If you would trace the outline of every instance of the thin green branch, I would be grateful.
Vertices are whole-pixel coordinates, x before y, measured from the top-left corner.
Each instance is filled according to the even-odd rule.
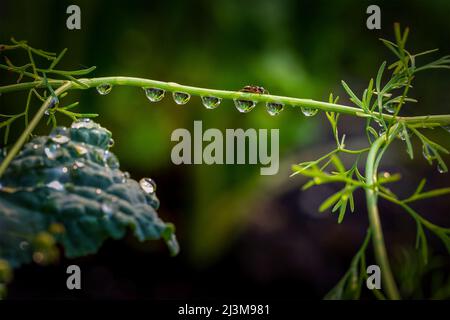
[[[29,124],[22,133],[0,165],[0,178],[4,173],[9,164],[12,160],[17,154],[29,136],[33,131],[45,113],[47,109],[51,104],[54,97],[49,96],[39,109],[33,118],[29,123]],[[72,83],[71,82],[67,82],[55,90],[55,94],[58,96],[71,87]]]
[[[296,107],[306,107],[315,108],[323,111],[336,112],[366,118],[379,117],[379,113],[364,113],[362,109],[339,104],[299,98],[262,94],[258,94],[235,91],[227,91],[182,85],[172,82],[165,82],[148,79],[131,77],[104,77],[85,79],[77,79],[77,82],[71,80],[71,86],[70,90],[94,88],[99,85],[107,83],[113,86],[130,86],[143,88],[150,87],[155,87],[173,92],[180,91],[199,96],[212,96],[224,99],[246,99],[258,102],[279,102]],[[428,127],[441,126],[450,124],[450,114],[446,115],[432,115],[413,117],[396,117],[397,121],[401,121],[410,124],[426,125]],[[16,91],[27,90],[34,88],[42,88],[46,87],[45,82],[42,80],[4,86],[0,88],[0,93],[4,93]],[[53,86],[58,86],[68,81],[60,80],[48,79],[48,85]],[[380,116],[387,121],[394,119],[393,115],[383,114]]]
[[[386,142],[385,134],[383,135],[373,142],[368,155],[366,165],[366,170],[365,174],[367,186],[365,188],[369,220],[373,235],[373,243],[376,260],[380,267],[382,272],[382,277],[386,290],[387,296],[391,299],[396,300],[400,299],[400,296],[390,266],[387,253],[377,204],[377,195],[378,193],[372,186],[376,184],[377,180],[377,173],[376,166],[378,152]]]

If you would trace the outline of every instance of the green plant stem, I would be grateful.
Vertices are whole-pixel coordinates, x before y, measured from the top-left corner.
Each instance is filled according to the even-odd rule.
[[[182,85],[171,82],[165,82],[141,78],[116,76],[118,77],[103,77],[86,79],[77,79],[78,83],[72,80],[70,89],[86,89],[95,87],[101,84],[107,83],[114,86],[154,87],[170,91],[180,91],[199,96],[212,96],[224,99],[250,99],[257,102],[279,102],[297,107],[305,107],[316,108],[321,110],[346,114],[366,118],[379,116],[378,112],[372,114],[366,113],[361,109],[344,105],[313,100],[281,96],[255,94],[236,91],[228,91],[211,89]],[[409,117],[402,117],[382,114],[383,119],[386,121],[394,120],[404,122],[410,124],[425,125],[428,127],[436,127],[450,124],[450,114],[446,115],[433,115]],[[27,90],[38,87],[42,88],[46,86],[44,81],[31,81],[33,82],[21,83],[0,87],[0,93]],[[52,86],[60,86],[68,81],[63,80],[53,80],[49,79],[48,84]]]
[[[18,153],[29,136],[33,131],[45,113],[45,112],[51,103],[53,96],[49,96],[42,105],[27,126],[13,146],[5,158],[0,165],[0,177],[2,176],[9,164],[12,160]],[[72,86],[72,82],[65,81],[60,87],[55,90],[55,94],[58,96],[68,89]]]
[[[373,143],[369,151],[366,164],[365,176],[367,184],[365,188],[366,197],[369,221],[372,231],[373,244],[376,260],[381,269],[382,277],[388,298],[399,301],[400,297],[390,266],[386,249],[377,203],[378,199],[376,190],[374,190],[377,178],[377,154],[380,149],[387,141],[385,135],[382,135]]]

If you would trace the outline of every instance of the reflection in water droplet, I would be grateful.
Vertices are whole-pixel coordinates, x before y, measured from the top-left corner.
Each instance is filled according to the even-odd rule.
[[[301,110],[303,114],[304,115],[308,117],[311,117],[317,114],[318,113],[318,109],[309,107],[301,107]]]
[[[389,113],[394,114],[396,112],[397,108],[394,104],[390,103],[387,104],[382,107]]]
[[[147,98],[152,102],[157,102],[162,100],[165,94],[165,90],[158,88],[144,88],[144,92],[145,92]]]
[[[398,138],[399,138],[404,141],[405,141],[407,137],[411,137],[411,130],[408,128],[404,129],[402,129],[398,134]]]
[[[110,147],[110,148],[114,146],[115,142],[111,137],[108,142],[108,147]]]
[[[79,161],[75,161],[72,167],[74,171],[75,170],[76,170],[80,168],[82,168],[86,165],[83,162]]]
[[[82,118],[72,123],[71,128],[77,129],[81,128],[85,128],[90,129],[99,127],[100,126],[91,120],[92,119],[86,118]]]
[[[101,205],[101,209],[103,213],[105,216],[106,217],[110,218],[116,210],[117,205],[111,200],[104,200]]]
[[[242,100],[234,99],[234,103],[238,111],[242,113],[246,113],[249,112],[256,106],[257,102],[255,101],[246,100]]]
[[[57,158],[59,145],[58,145],[53,144],[49,146],[44,148],[44,152],[47,158],[51,160],[55,160]]]
[[[47,187],[51,188],[55,190],[60,191],[64,190],[64,187],[59,181],[55,180],[47,184]]]
[[[75,149],[77,153],[77,154],[81,156],[86,154],[89,151],[84,147],[82,146],[77,144],[76,146],[75,144]]]
[[[181,105],[183,105],[187,103],[190,99],[190,94],[182,92],[173,92],[173,98],[176,104]]]
[[[70,138],[64,135],[58,134],[54,136],[51,136],[51,140],[56,143],[60,144],[64,144],[71,140],[70,139]]]
[[[438,172],[441,173],[445,173],[447,172],[447,168],[443,165],[444,164],[438,163],[437,168]]]
[[[275,116],[277,115],[283,110],[284,106],[282,103],[274,102],[267,102],[266,105],[267,111],[271,116]]]
[[[106,165],[112,169],[116,169],[119,168],[119,163],[117,158],[115,155],[108,151],[104,151],[103,161],[104,161]]]
[[[156,183],[150,178],[142,178],[139,182],[140,185],[144,192],[145,192],[149,194],[153,194],[156,190]]]
[[[97,91],[100,95],[106,95],[111,92],[112,89],[112,85],[108,83],[104,83],[99,85],[96,87]]]
[[[63,173],[67,173],[68,172],[68,168],[67,167],[63,167],[62,170]]]
[[[206,109],[213,109],[217,108],[220,104],[222,100],[221,98],[210,96],[203,96],[205,97],[201,97],[202,102]]]
[[[429,144],[428,143],[424,143],[422,149],[422,153],[425,159],[430,162],[435,158],[433,150]]]

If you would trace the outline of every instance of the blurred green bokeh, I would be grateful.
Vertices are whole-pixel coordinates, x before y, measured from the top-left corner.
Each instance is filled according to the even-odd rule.
[[[75,1],[82,8],[82,28],[79,32],[66,29],[66,9],[73,1],[20,1],[2,1],[0,8],[0,42],[7,42],[10,37],[28,40],[32,46],[58,52],[66,46],[70,49],[60,67],[68,70],[91,65],[98,66],[92,76],[127,75],[210,88],[236,90],[248,84],[262,85],[273,94],[325,100],[331,91],[340,96],[342,103],[349,103],[339,84],[343,78],[359,93],[374,75],[383,60],[392,61],[390,54],[377,39],[381,37],[392,38],[392,24],[397,21],[412,28],[410,45],[416,52],[440,46],[442,54],[450,52],[448,15],[450,8],[450,1],[375,1],[382,7],[382,31],[370,31],[365,27],[366,9],[373,1],[323,1],[271,0],[247,1],[234,0],[212,1]],[[186,106],[178,106],[168,97],[159,103],[151,104],[140,89],[117,87],[107,96],[100,96],[93,90],[71,93],[66,102],[80,100],[79,111],[100,113],[99,122],[112,131],[116,143],[114,149],[120,160],[122,168],[136,177],[151,176],[160,184],[161,214],[166,220],[174,220],[181,235],[183,249],[195,262],[207,262],[222,252],[245,223],[253,202],[263,195],[259,193],[262,185],[271,183],[273,176],[259,176],[259,166],[174,166],[170,160],[172,130],[178,128],[193,128],[193,120],[203,120],[203,128],[280,128],[280,159],[286,158],[292,153],[319,143],[328,143],[330,133],[322,115],[306,120],[297,109],[287,108],[279,117],[270,117],[261,104],[249,114],[239,114],[230,101],[224,101],[217,110],[206,110],[195,96]],[[444,72],[433,72],[418,79],[414,93],[424,103],[408,106],[409,114],[448,113],[450,76]],[[24,105],[25,94],[0,97],[1,110],[16,110]],[[42,125],[37,132],[48,132],[49,128]],[[20,131],[19,127],[11,133],[13,139]],[[34,110],[39,106],[35,100]]]

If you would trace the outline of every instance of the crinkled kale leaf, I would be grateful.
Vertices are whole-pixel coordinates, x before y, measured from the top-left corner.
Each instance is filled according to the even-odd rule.
[[[49,136],[34,137],[11,163],[0,181],[0,259],[6,260],[13,267],[33,261],[44,263],[58,255],[56,244],[62,244],[66,257],[76,257],[95,253],[107,238],[120,239],[129,229],[140,241],[163,238],[174,256],[179,251],[172,224],[163,222],[156,213],[159,203],[153,188],[143,188],[125,172],[120,171],[117,157],[108,150],[112,144],[111,133],[100,125],[88,119],[82,119],[73,123],[71,128],[59,127],[53,129]]]

